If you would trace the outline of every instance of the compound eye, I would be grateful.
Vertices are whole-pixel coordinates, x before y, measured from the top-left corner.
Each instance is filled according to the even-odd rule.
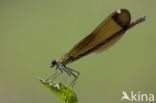
[[[50,65],[50,68],[54,67],[57,63],[56,60],[53,60]]]
[[[56,65],[57,64],[56,60],[53,60],[52,63],[52,65]]]

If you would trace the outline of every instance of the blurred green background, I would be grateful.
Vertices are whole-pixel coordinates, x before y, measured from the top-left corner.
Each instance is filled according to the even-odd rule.
[[[121,103],[122,92],[124,89],[128,93],[133,90],[135,92],[139,91],[142,93],[152,93],[156,95],[156,45],[156,32],[155,27],[156,25],[155,0],[0,0],[0,103],[7,103],[65,103],[48,89],[42,85],[38,79],[39,76],[45,78],[54,72],[49,70],[49,65],[52,59],[58,59],[71,49],[75,44],[87,35],[111,13],[120,8],[126,8],[131,12],[132,20],[144,15],[147,16],[146,21],[136,26],[127,32],[118,43],[108,50],[100,54],[85,57],[69,65],[69,67],[77,70],[81,73],[78,81],[73,90],[77,93],[79,99],[79,103]]]

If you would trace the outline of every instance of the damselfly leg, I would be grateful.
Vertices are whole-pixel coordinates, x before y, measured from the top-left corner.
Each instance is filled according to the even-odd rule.
[[[75,84],[77,79],[78,79],[80,73],[77,71],[73,69],[66,67],[60,63],[60,64],[57,65],[55,69],[55,72],[45,80],[43,81],[48,82],[54,82],[54,80],[58,78],[62,73],[63,75],[63,71],[66,72],[68,77],[62,77],[64,78],[60,81],[59,82],[67,83],[66,82],[68,81],[69,77],[73,76],[75,78],[71,81],[70,86],[73,87],[74,87]],[[60,70],[59,74],[58,71],[58,70]]]
[[[77,71],[73,69],[64,66],[63,68],[64,71],[67,72],[68,75],[71,76],[72,75],[75,78],[71,81],[70,85],[71,87],[74,87],[75,84],[77,79],[78,79],[80,73]],[[75,73],[77,73],[75,74]],[[77,75],[76,75],[77,74]]]
[[[51,78],[52,80],[52,82],[64,72],[60,69],[58,67],[58,65],[55,69],[55,70],[54,74],[53,74],[46,79],[45,81],[48,82]],[[60,73],[56,73],[58,72],[58,68],[60,70]]]

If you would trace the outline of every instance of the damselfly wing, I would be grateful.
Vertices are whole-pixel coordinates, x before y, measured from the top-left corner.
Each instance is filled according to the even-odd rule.
[[[69,53],[70,56],[74,59],[78,59],[86,55],[97,52],[100,52],[111,46],[113,44],[120,38],[127,29],[130,24],[130,21],[131,19],[129,11],[125,9],[121,9],[114,12],[99,25],[93,32],[81,41],[75,46],[73,47]]]

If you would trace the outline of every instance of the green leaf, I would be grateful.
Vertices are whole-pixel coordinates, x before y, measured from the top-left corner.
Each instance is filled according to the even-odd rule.
[[[65,86],[61,83],[57,84],[46,82],[45,81],[40,79],[41,83],[43,84],[57,95],[57,96],[63,100],[67,103],[78,103],[78,99],[76,95],[70,88]]]

